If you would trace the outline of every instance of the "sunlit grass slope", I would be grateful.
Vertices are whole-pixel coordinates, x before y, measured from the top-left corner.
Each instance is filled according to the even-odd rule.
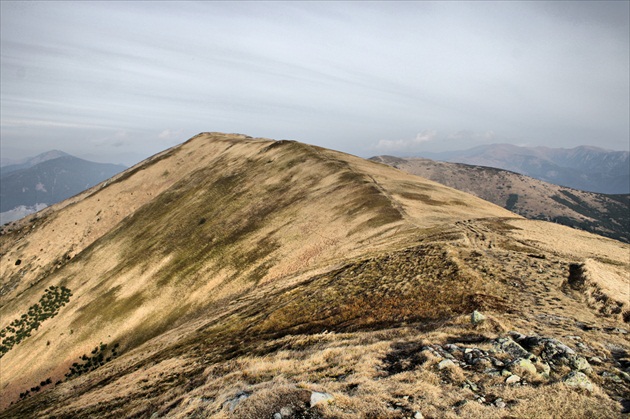
[[[404,374],[385,374],[383,369],[402,344],[422,351],[420,342],[486,342],[514,328],[528,332],[578,334],[573,321],[623,326],[625,307],[614,294],[623,289],[628,245],[553,225],[553,237],[544,234],[546,223],[535,224],[483,200],[375,162],[305,144],[207,132],[154,157],[83,194],[6,228],[0,239],[1,256],[0,325],[8,336],[21,336],[0,358],[0,388],[5,416],[146,417],[153,415],[267,417],[281,400],[294,400],[297,407],[311,390],[334,392],[336,404],[304,413],[334,417],[388,416],[390,400],[412,391]],[[434,388],[431,398],[412,397],[413,408],[435,413],[462,396],[463,371],[444,379],[417,368],[435,365],[424,354],[407,369],[422,389]],[[569,265],[589,260],[588,292],[565,286]],[[566,397],[583,407],[598,400],[601,412],[613,412],[617,408],[601,389],[593,396]],[[532,412],[545,393],[533,393],[528,402],[513,408],[516,415]],[[483,327],[473,328],[466,320],[473,310],[482,310],[491,317]],[[623,340],[592,330],[583,342],[602,340],[623,348]],[[43,295],[62,289],[64,297],[54,308],[37,308],[54,300]],[[551,325],[537,318],[538,311],[570,320]],[[249,396],[237,410],[228,407],[240,391]],[[561,385],[555,393],[570,395]],[[468,408],[472,418],[480,411]]]

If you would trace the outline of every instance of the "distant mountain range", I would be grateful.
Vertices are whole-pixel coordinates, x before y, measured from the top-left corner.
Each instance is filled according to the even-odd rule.
[[[3,159],[0,165],[0,175],[4,175],[14,171],[30,168],[40,163],[51,160],[70,155],[60,150],[52,150],[36,156],[17,160]]]
[[[582,146],[570,149],[539,147],[523,147],[507,144],[493,144],[481,146],[466,150],[434,153],[421,153],[416,157],[423,157],[435,160],[498,168],[512,171],[536,178],[548,182],[580,190],[611,194],[623,194],[630,193],[630,168],[629,153],[625,151],[612,151],[590,146]]]
[[[453,188],[472,194],[530,219],[550,221],[598,234],[626,242],[630,242],[630,194],[609,195],[578,190],[549,183],[510,171],[488,167],[457,163],[440,162],[422,158],[401,158],[389,156],[378,156],[371,159],[423,177]]]
[[[0,168],[0,224],[10,222],[50,205],[61,201],[79,193],[109,178],[127,168],[121,165],[97,163],[84,160],[60,151],[54,150],[20,162]]]

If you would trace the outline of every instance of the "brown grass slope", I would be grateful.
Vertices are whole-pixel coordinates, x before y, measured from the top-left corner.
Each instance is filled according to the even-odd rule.
[[[202,134],[135,167],[92,190],[15,225],[0,237],[2,286],[0,326],[6,331],[17,318],[20,324],[39,324],[0,358],[0,389],[5,417],[270,417],[289,404],[295,417],[398,417],[418,411],[431,416],[501,417],[508,412],[477,401],[461,384],[470,379],[510,402],[506,408],[515,417],[532,417],[544,405],[569,417],[617,416],[627,385],[596,374],[614,370],[630,348],[620,331],[628,319],[628,245],[547,223],[527,221],[499,207],[466,194],[376,163],[301,143],[210,133]],[[560,370],[548,380],[518,387],[505,386],[501,379],[469,371],[438,372],[435,359],[422,352],[423,345],[451,342],[488,342],[511,329],[560,337],[577,336],[591,355],[603,361],[590,375],[596,386],[592,394],[562,386]],[[37,307],[52,305],[41,296],[57,292],[50,286],[68,289],[73,294],[46,319]],[[335,403],[310,407],[307,399],[313,390],[332,393]],[[483,310],[490,318],[482,327],[473,327],[465,320],[473,309]],[[580,263],[583,281],[567,286],[570,265]]]
[[[372,159],[468,193],[472,194],[528,218],[555,222],[630,243],[630,195],[611,195],[582,191],[549,183],[510,171],[481,166],[455,163],[440,162],[422,158],[400,158],[388,156],[379,156]]]

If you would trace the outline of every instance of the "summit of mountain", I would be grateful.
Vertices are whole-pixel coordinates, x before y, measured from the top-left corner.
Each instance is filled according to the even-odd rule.
[[[545,222],[528,220],[482,199],[379,163],[295,141],[261,139],[236,134],[202,133],[133,167],[84,192],[5,227],[0,238],[1,389],[3,417],[366,417],[439,416],[441,412],[467,417],[535,416],[543,407],[566,417],[620,415],[624,404],[623,360],[629,348],[621,331],[630,319],[627,292],[628,244]],[[523,371],[519,358],[538,350],[523,339],[536,335],[562,342],[574,355],[546,359],[547,349],[540,353],[540,372]],[[592,392],[576,390],[564,382],[584,369],[583,357],[600,359],[587,373]],[[519,386],[506,383],[501,369],[519,377]],[[472,312],[481,311],[486,318],[474,324],[469,321]],[[507,343],[519,341],[523,352],[518,357]],[[441,363],[453,349],[450,367]],[[622,382],[608,380],[603,373],[616,375]]]
[[[39,154],[35,156],[17,160],[7,160],[7,163],[0,166],[0,175],[4,175],[13,171],[30,168],[40,163],[50,160],[56,159],[60,157],[70,156],[69,154],[59,150],[52,150]]]

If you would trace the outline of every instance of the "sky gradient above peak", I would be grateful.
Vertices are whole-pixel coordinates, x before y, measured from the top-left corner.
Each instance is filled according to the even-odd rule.
[[[288,138],[365,156],[447,150],[492,143],[570,147],[586,144],[627,151],[630,134],[629,2],[128,2],[1,2],[1,150],[4,157],[20,158],[56,148],[92,160],[130,164],[204,131],[234,132],[279,139]]]

